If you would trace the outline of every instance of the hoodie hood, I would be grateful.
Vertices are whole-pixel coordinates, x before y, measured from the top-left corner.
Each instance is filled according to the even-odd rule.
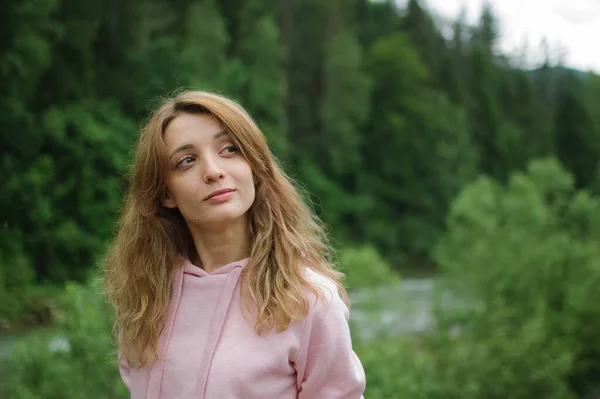
[[[227,264],[209,273],[203,269],[191,263],[190,259],[185,259],[175,272],[172,291],[173,300],[167,318],[167,324],[159,342],[159,353],[164,354],[166,353],[181,300],[184,275],[190,275],[204,280],[210,284],[220,284],[216,280],[222,281],[222,277],[212,281],[212,278],[225,275],[226,279],[216,300],[215,311],[209,323],[206,345],[203,350],[202,361],[194,390],[199,398],[204,398],[208,376],[217,345],[219,341],[229,307],[242,271],[247,264],[249,257],[241,260]],[[149,382],[148,399],[159,399],[162,388],[162,383],[165,365],[164,359],[160,359],[152,369]]]
[[[200,267],[196,266],[187,258],[183,263],[183,272],[189,274],[199,277],[204,277],[213,275],[217,275],[228,274],[233,270],[237,268],[244,269],[248,262],[249,258],[246,258],[239,261],[234,262],[224,265],[213,271],[209,273]]]

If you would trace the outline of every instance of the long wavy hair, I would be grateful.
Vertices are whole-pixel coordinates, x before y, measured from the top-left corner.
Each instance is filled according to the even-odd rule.
[[[134,161],[128,174],[129,186],[118,224],[115,239],[106,256],[104,282],[104,292],[116,316],[114,330],[117,336],[120,355],[133,367],[142,367],[153,363],[159,358],[158,343],[171,295],[174,270],[181,265],[184,258],[196,254],[192,238],[185,221],[177,209],[167,209],[162,205],[166,194],[166,179],[169,165],[164,138],[165,129],[177,116],[185,113],[212,115],[230,135],[251,167],[256,185],[255,201],[248,211],[250,243],[249,260],[242,273],[242,301],[248,309],[253,308],[256,334],[261,334],[271,329],[284,330],[292,323],[305,317],[309,307],[306,288],[320,295],[317,289],[307,281],[302,269],[306,266],[334,281],[344,301],[348,304],[347,294],[340,280],[344,275],[334,267],[334,254],[323,226],[292,181],[284,172],[270,151],[264,135],[246,111],[234,101],[217,94],[199,91],[188,91],[166,99],[157,107],[141,130]]]

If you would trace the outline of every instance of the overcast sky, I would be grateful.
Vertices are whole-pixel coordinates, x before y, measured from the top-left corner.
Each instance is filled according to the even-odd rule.
[[[540,48],[542,38],[546,37],[551,48],[563,48],[565,65],[586,71],[591,69],[600,74],[600,0],[490,0],[500,24],[502,36],[500,42],[500,49],[505,53],[515,54],[527,39],[529,50],[529,63],[539,61],[541,53]],[[424,0],[430,9],[441,16],[454,19],[464,7],[467,12],[467,19],[471,22],[477,21],[484,0]]]

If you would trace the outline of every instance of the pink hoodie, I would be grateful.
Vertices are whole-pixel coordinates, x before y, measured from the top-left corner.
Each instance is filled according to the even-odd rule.
[[[294,323],[282,333],[272,332],[262,336],[257,335],[241,314],[240,288],[238,281],[241,272],[248,262],[244,259],[224,266],[209,273],[187,261],[175,271],[172,296],[167,316],[167,322],[159,341],[159,353],[166,356],[151,366],[141,369],[131,368],[120,358],[119,367],[124,382],[130,391],[132,399],[340,399],[360,399],[365,389],[365,374],[359,359],[353,351],[348,323],[349,310],[341,299],[333,282],[308,268],[307,275],[310,281],[323,289],[327,301],[314,302],[314,294],[310,294],[311,308],[306,319]]]

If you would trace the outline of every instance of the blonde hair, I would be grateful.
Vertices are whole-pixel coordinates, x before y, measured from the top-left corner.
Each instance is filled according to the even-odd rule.
[[[158,358],[158,341],[170,299],[174,271],[185,257],[195,253],[191,235],[180,211],[166,208],[162,205],[166,192],[165,180],[168,172],[168,158],[163,139],[166,126],[180,114],[211,114],[230,135],[251,167],[255,177],[256,191],[255,201],[249,210],[250,249],[249,260],[242,274],[242,299],[248,308],[252,303],[256,316],[255,331],[260,335],[270,329],[284,330],[292,323],[305,317],[309,307],[305,289],[320,294],[306,279],[302,268],[306,266],[334,281],[344,301],[348,304],[348,298],[340,279],[344,276],[333,267],[333,252],[324,228],[269,150],[265,137],[246,111],[234,101],[220,95],[198,91],[188,91],[166,99],[153,113],[141,132],[134,161],[129,174],[129,188],[117,227],[116,237],[106,257],[104,281],[104,292],[116,316],[115,331],[118,336],[120,355],[136,368],[154,363]]]

